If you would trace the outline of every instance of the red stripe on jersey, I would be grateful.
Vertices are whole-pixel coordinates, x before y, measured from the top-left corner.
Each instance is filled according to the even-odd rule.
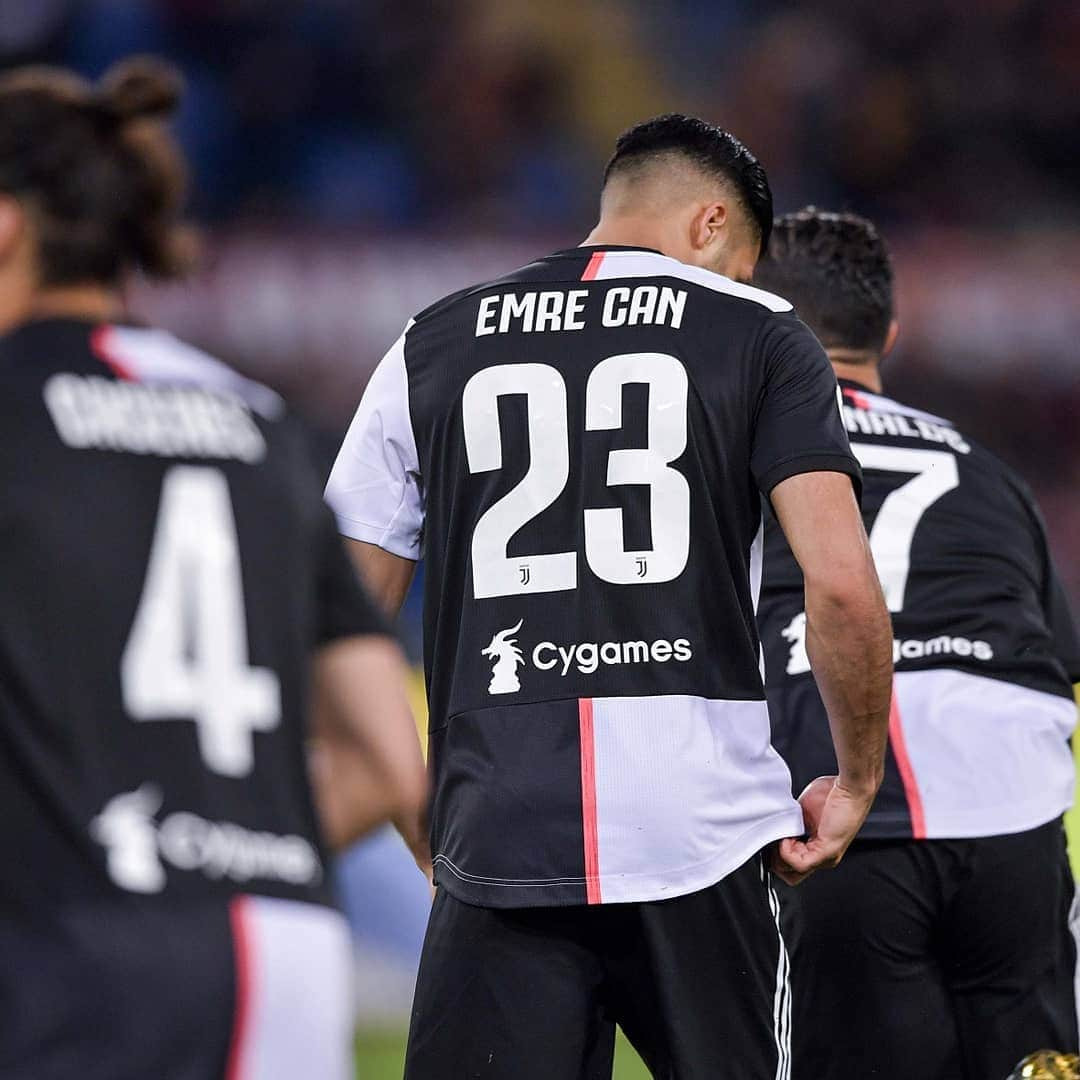
[[[233,1026],[226,1067],[225,1080],[244,1080],[244,1061],[252,1008],[253,952],[252,935],[249,928],[248,897],[238,896],[232,899],[229,906],[229,920],[233,940],[235,971],[235,1001]]]
[[[900,775],[911,819],[913,837],[917,839],[926,839],[925,815],[921,796],[908,753],[895,689],[890,703],[889,726],[889,739]]]
[[[119,379],[127,381],[136,381],[136,377],[129,367],[116,357],[111,348],[111,327],[107,325],[99,325],[92,332],[90,336],[90,346],[92,351],[101,362],[112,370]]]
[[[843,387],[843,394],[849,398],[853,406],[862,409],[870,409],[870,403],[862,393],[849,387]]]
[[[597,821],[594,732],[592,699],[579,699],[579,722],[583,828],[586,889],[587,904],[601,904]]]
[[[605,256],[605,252],[594,252],[591,257],[581,277],[581,281],[591,281],[597,277]]]

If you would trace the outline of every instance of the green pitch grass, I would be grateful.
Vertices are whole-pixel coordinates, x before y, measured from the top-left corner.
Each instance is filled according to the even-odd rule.
[[[361,1034],[357,1041],[357,1080],[401,1080],[403,1072],[404,1048],[404,1034],[399,1032],[367,1032]],[[620,1035],[613,1080],[649,1080],[649,1073],[634,1052]]]

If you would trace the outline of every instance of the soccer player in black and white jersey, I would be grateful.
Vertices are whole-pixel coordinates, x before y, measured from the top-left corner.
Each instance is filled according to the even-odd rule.
[[[864,474],[863,513],[894,624],[895,685],[884,783],[862,831],[839,869],[785,895],[785,913],[802,926],[793,960],[795,1074],[822,1080],[867,1076],[899,1080],[915,1076],[987,1080],[1005,1076],[1023,1055],[1040,1047],[1076,1051],[1075,946],[1068,924],[1074,893],[1061,818],[1073,799],[1073,763],[1068,741],[1077,717],[1070,683],[1080,680],[1080,647],[1033,497],[1018,476],[949,422],[883,396],[879,365],[896,336],[892,270],[886,245],[872,224],[857,216],[808,210],[779,219],[756,280],[787,295],[824,344],[841,382],[846,425]],[[796,786],[834,766],[826,715],[806,653],[802,576],[777,520],[767,519],[764,581],[759,611],[774,741],[790,765]]]
[[[820,346],[784,300],[746,285],[773,220],[763,167],[735,137],[698,119],[667,115],[622,135],[606,173],[599,223],[584,245],[547,256],[505,277],[443,299],[415,318],[373,374],[326,489],[369,582],[391,612],[400,606],[422,550],[426,559],[425,638],[434,792],[432,835],[437,890],[416,992],[405,1073],[413,1080],[471,1076],[519,1080],[610,1076],[614,1023],[619,1022],[657,1077],[775,1079],[789,1076],[786,956],[765,851],[780,841],[771,865],[791,881],[837,861],[864,818],[880,780],[891,676],[888,620],[857,506],[858,469],[841,422],[836,381]],[[829,698],[839,769],[795,802],[785,766],[770,744],[754,612],[760,572],[762,492],[771,498],[804,568],[813,667]]]
[[[63,72],[28,68],[0,79],[0,716],[0,1071],[5,1080],[344,1080],[352,1075],[351,948],[328,882],[325,841],[344,841],[394,814],[419,817],[426,797],[425,769],[402,685],[403,662],[378,610],[362,594],[298,432],[275,394],[166,333],[123,322],[122,286],[137,268],[164,278],[180,271],[185,249],[177,220],[183,188],[181,164],[162,121],[178,100],[179,84],[172,70],[147,60],[128,62],[95,87]],[[308,714],[314,698],[320,712],[320,829],[307,769]]]

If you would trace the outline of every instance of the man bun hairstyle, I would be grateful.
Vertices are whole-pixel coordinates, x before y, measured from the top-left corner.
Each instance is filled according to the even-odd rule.
[[[826,348],[841,348],[881,355],[894,316],[893,267],[888,247],[872,221],[852,213],[831,213],[810,206],[776,219],[768,250],[755,269],[754,283],[789,300]]]
[[[731,187],[759,238],[761,251],[767,247],[773,222],[773,199],[766,172],[756,156],[736,137],[726,130],[695,117],[675,113],[658,116],[635,125],[618,137],[614,153],[605,170],[604,183],[641,165],[669,154],[681,155],[706,174],[725,182]]]
[[[116,65],[107,72],[92,95],[98,107],[119,125],[141,119],[168,119],[179,105],[183,90],[183,81],[178,71],[169,65],[151,57],[134,57]]]
[[[195,240],[180,218],[188,186],[185,162],[165,123],[181,100],[183,79],[173,66],[151,57],[135,57],[116,64],[94,85],[63,69],[30,67],[13,70],[0,78],[0,192],[20,199],[37,228],[41,285],[49,286],[95,283],[115,286],[129,271],[138,270],[159,279],[180,276],[193,262]]]

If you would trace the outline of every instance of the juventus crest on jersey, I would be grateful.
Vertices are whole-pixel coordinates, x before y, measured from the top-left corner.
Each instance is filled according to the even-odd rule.
[[[958,838],[1020,832],[1052,820],[1073,803],[1073,765],[1068,740],[1076,720],[1070,680],[1080,680],[1080,649],[1064,595],[1050,562],[1044,529],[1032,496],[1013,472],[949,423],[846,381],[842,383],[844,420],[864,475],[863,515],[894,626],[895,684],[885,782],[861,836]],[[801,573],[773,516],[767,515],[764,582],[759,613],[775,742],[790,764],[796,786],[836,770],[827,721],[806,657]]]
[[[754,613],[760,576],[760,494],[795,473],[824,469],[859,475],[838,410],[836,381],[818,343],[782,299],[646,250],[602,247],[563,251],[494,282],[451,296],[416,317],[371,378],[326,492],[344,534],[426,563],[425,648],[434,770],[433,849],[439,883],[460,899],[498,906],[646,900],[694,891],[720,879],[771,840],[803,829],[786,770],[770,744]]]

